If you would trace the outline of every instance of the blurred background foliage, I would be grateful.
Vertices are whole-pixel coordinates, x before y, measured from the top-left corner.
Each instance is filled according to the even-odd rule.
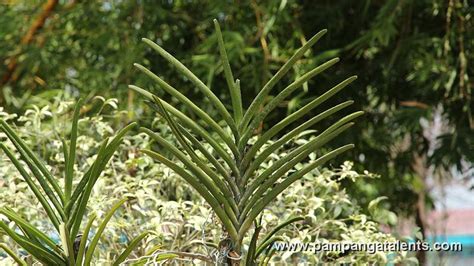
[[[293,52],[320,29],[327,28],[328,33],[285,78],[287,82],[328,59],[337,56],[343,60],[329,74],[325,73],[310,81],[267,118],[264,126],[273,124],[335,84],[341,78],[356,74],[360,79],[338,97],[355,99],[353,111],[361,109],[367,113],[349,133],[334,142],[334,146],[351,141],[358,147],[347,156],[356,162],[355,166],[380,174],[381,178],[354,183],[344,183],[352,196],[364,206],[379,195],[386,195],[392,212],[416,218],[418,226],[423,228],[426,208],[432,205],[426,180],[430,177],[446,179],[456,174],[468,179],[474,159],[473,78],[474,41],[473,2],[466,0],[389,0],[253,1],[119,0],[86,1],[64,0],[30,1],[0,0],[0,106],[10,113],[20,112],[32,104],[44,104],[59,94],[75,99],[80,95],[89,99],[97,95],[119,98],[123,108],[129,111],[118,123],[138,119],[142,124],[152,123],[154,116],[141,99],[126,88],[130,82],[160,92],[148,79],[133,69],[132,62],[142,62],[212,114],[210,106],[184,78],[179,75],[140,41],[143,36],[155,41],[179,59],[211,87],[224,103],[230,101],[218,56],[216,38],[213,32],[212,19],[217,18],[222,26],[229,57],[235,76],[241,80],[244,106]],[[167,101],[173,99],[162,94]]]

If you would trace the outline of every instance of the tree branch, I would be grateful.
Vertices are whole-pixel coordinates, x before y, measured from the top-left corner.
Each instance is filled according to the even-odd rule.
[[[20,45],[26,45],[31,43],[37,31],[43,27],[47,19],[51,14],[53,10],[58,3],[58,0],[48,0],[43,6],[43,10],[33,23],[27,32],[21,40]],[[7,71],[3,76],[0,82],[0,86],[7,84],[11,79],[15,80],[16,79],[13,74],[17,66],[17,57],[15,56],[10,58],[9,62],[7,66]]]

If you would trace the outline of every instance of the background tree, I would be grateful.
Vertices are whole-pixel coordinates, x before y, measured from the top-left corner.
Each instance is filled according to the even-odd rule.
[[[148,58],[147,66],[177,88],[184,88],[185,79],[166,67],[163,60],[138,42],[144,36],[165,47],[209,85],[224,102],[230,102],[218,57],[216,36],[212,34],[212,19],[217,18],[222,26],[232,68],[238,70],[235,75],[247,85],[242,88],[244,106],[248,106],[249,102],[266,81],[299,46],[320,29],[328,28],[328,35],[306,57],[298,62],[282,85],[329,58],[340,56],[344,62],[336,68],[341,77],[354,73],[360,77],[351,91],[339,96],[355,98],[357,104],[352,111],[362,108],[367,114],[351,134],[340,141],[356,143],[352,156],[370,170],[381,174],[381,178],[366,185],[348,187],[364,204],[380,193],[388,196],[393,210],[416,217],[419,226],[423,228],[425,207],[430,201],[424,180],[433,176],[445,177],[454,169],[467,173],[474,159],[473,129],[472,66],[474,42],[473,5],[467,0],[416,0],[354,1],[347,0],[319,1],[109,1],[56,1],[40,26],[31,31],[45,13],[47,4],[34,1],[7,1],[0,5],[1,77],[11,73],[11,78],[2,80],[0,103],[11,111],[22,109],[26,104],[44,100],[58,93],[84,96],[117,94],[128,98],[129,118],[139,115],[142,122],[152,115],[126,87],[133,79],[143,88],[153,88],[153,84],[134,71],[131,64],[139,58]],[[328,77],[322,76],[309,82],[261,125],[270,127],[283,116],[310,101],[324,89],[333,85]],[[195,91],[182,91],[210,112],[209,105]],[[435,130],[435,119],[441,121],[440,130]],[[21,41],[31,34],[29,42]],[[174,101],[164,95],[165,100]]]

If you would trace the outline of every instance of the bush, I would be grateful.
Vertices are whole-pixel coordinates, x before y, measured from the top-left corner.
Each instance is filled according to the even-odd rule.
[[[219,242],[222,230],[209,206],[170,169],[140,154],[139,150],[150,147],[150,139],[145,133],[125,136],[123,142],[98,180],[91,196],[88,212],[101,216],[118,198],[131,197],[135,199],[134,204],[125,204],[123,210],[119,210],[110,221],[101,240],[97,263],[110,262],[138,232],[151,231],[151,235],[132,252],[129,260],[142,261],[158,259],[178,262],[210,258],[218,252],[213,244]],[[368,172],[361,175],[351,170],[351,163],[347,162],[338,169],[313,170],[276,198],[274,202],[264,210],[262,218],[262,233],[266,233],[280,221],[297,216],[305,216],[304,220],[285,228],[278,236],[287,241],[295,242],[352,240],[357,241],[382,241],[394,239],[391,235],[380,231],[380,227],[370,214],[365,214],[340,186],[341,179],[349,179],[355,182],[361,178],[377,178]],[[11,121],[15,119],[22,124],[15,129],[50,166],[52,173],[59,173],[64,169],[64,158],[60,148],[63,144],[55,139],[59,128],[66,128],[70,119],[72,102],[59,99],[52,104],[42,107],[34,106],[17,119],[12,115],[0,112],[1,118]],[[83,173],[91,164],[103,138],[115,134],[115,125],[123,116],[123,112],[117,111],[117,101],[112,99],[98,104],[99,111],[79,120],[79,131],[76,172]],[[0,163],[0,207],[9,206],[18,212],[25,214],[28,220],[37,221],[34,225],[59,241],[59,236],[54,234],[47,222],[47,216],[38,205],[34,205],[34,197],[24,184],[23,180],[12,164],[2,156]],[[343,255],[329,252],[314,254],[305,253],[292,255],[288,252],[278,252],[271,258],[272,262],[347,262],[363,264],[369,262],[404,261],[408,259],[400,254],[369,254],[362,252]],[[304,132],[294,140],[273,153],[262,169],[272,164],[291,149],[303,145],[310,140]],[[27,255],[0,231],[0,243],[6,243],[16,254]],[[156,120],[152,128],[165,134],[166,130],[161,120]],[[5,265],[13,263],[5,253],[0,253],[0,264]],[[311,153],[308,161],[300,163],[297,168],[303,167],[316,158]],[[373,211],[386,211],[376,204]],[[243,248],[248,249],[248,240]]]

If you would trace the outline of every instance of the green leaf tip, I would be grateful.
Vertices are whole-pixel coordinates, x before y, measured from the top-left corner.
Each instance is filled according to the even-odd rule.
[[[356,111],[358,112],[354,112],[353,117],[354,115],[354,118],[364,115],[366,113],[363,111]]]
[[[151,46],[154,46],[155,45],[161,48],[161,46],[160,46],[150,39],[146,38],[142,38],[142,41]]]
[[[128,126],[128,127],[133,128],[137,127],[138,123],[136,122],[131,122]],[[127,197],[129,197],[128,195]]]
[[[344,81],[344,82],[348,82],[346,83],[348,84],[356,80],[357,78],[358,80],[358,76],[356,75],[352,75],[354,76],[351,76],[345,80]]]
[[[217,19],[213,19],[213,23],[215,28],[215,30],[220,32],[220,25]]]
[[[128,85],[128,88],[137,92],[141,94],[151,100],[153,100],[153,94],[137,86],[133,85]]]

